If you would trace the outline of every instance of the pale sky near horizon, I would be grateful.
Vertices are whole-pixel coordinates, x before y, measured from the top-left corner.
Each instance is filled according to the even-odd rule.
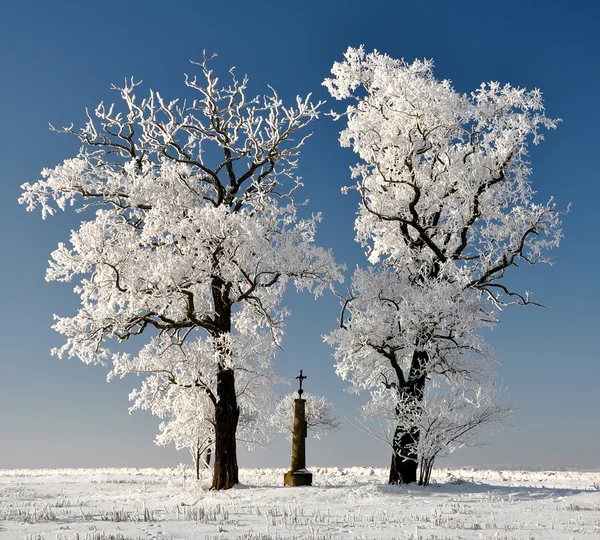
[[[502,365],[498,369],[507,400],[521,404],[510,428],[489,438],[489,445],[463,451],[440,465],[553,468],[600,468],[600,367],[597,348],[600,252],[597,231],[600,194],[597,159],[600,74],[598,26],[600,10],[593,1],[415,2],[358,1],[250,2],[207,3],[187,1],[165,4],[153,1],[49,2],[27,0],[3,6],[0,16],[0,98],[2,177],[0,184],[0,224],[4,246],[0,271],[0,468],[135,466],[169,466],[189,462],[188,454],[154,446],[158,420],[145,413],[128,414],[128,395],[138,382],[134,376],[106,384],[106,368],[85,366],[77,359],[59,360],[48,352],[62,341],[50,328],[53,314],[72,315],[78,304],[71,285],[44,282],[48,256],[79,222],[72,211],[44,221],[17,203],[21,184],[37,180],[42,167],[51,167],[77,153],[77,141],[50,132],[47,125],[82,125],[85,109],[116,98],[108,89],[130,75],[172,99],[184,90],[182,74],[195,72],[189,61],[216,51],[215,69],[225,77],[230,66],[250,78],[252,93],[263,93],[270,84],[287,100],[313,91],[314,100],[328,99],[323,109],[340,108],[320,84],[348,46],[364,45],[401,59],[434,58],[436,77],[451,79],[456,89],[466,93],[489,80],[542,90],[548,115],[564,120],[531,154],[534,187],[541,202],[553,196],[561,209],[572,203],[572,211],[564,217],[564,242],[552,255],[555,265],[517,269],[509,279],[548,307],[507,308],[501,324],[488,336]],[[351,150],[340,148],[336,137],[341,126],[324,116],[311,127],[315,134],[301,153],[300,166],[308,212],[323,212],[317,242],[334,250],[337,260],[348,265],[347,282],[355,265],[367,263],[352,230],[358,200],[352,195],[342,195],[339,188],[350,183],[348,168],[355,160]],[[342,419],[357,416],[356,406],[366,398],[344,392],[348,385],[334,374],[332,352],[320,337],[336,326],[340,303],[330,294],[315,302],[309,295],[290,292],[285,296],[293,314],[288,321],[284,349],[274,364],[283,375],[293,378],[301,368],[308,375],[305,390],[328,397]],[[308,465],[388,465],[390,449],[343,421],[343,429],[320,440],[308,440]],[[281,436],[269,448],[240,453],[239,466],[289,466],[289,443]]]

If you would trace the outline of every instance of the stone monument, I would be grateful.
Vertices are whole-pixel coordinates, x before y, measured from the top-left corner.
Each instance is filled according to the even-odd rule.
[[[291,469],[284,475],[284,486],[308,486],[312,485],[312,474],[306,469],[305,446],[305,440],[307,436],[307,424],[305,416],[305,406],[306,400],[302,398],[302,381],[307,378],[300,369],[300,375],[295,378],[299,380],[299,398],[295,400],[294,422],[292,444]]]

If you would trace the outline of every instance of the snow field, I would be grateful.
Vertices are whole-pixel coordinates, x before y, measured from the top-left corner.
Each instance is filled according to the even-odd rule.
[[[542,472],[440,469],[433,473],[433,484],[427,487],[386,485],[387,469],[369,467],[337,468],[310,468],[314,481],[313,487],[286,488],[282,486],[285,469],[240,469],[241,484],[230,491],[209,492],[210,476],[207,470],[199,482],[192,478],[190,469],[181,466],[173,469],[78,469],[0,470],[0,539],[5,540],[168,540],[229,539],[242,540],[311,539],[315,540],[358,539],[453,540],[457,539],[500,540],[600,539],[600,472]]]

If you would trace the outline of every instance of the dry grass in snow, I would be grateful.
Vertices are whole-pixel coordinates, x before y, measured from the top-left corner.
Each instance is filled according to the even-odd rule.
[[[600,539],[600,473],[455,470],[442,469],[434,473],[434,484],[427,487],[386,485],[387,470],[377,468],[310,468],[314,475],[314,487],[286,488],[282,486],[284,469],[241,469],[240,477],[242,484],[227,492],[211,492],[208,470],[199,482],[192,479],[190,470],[182,467],[174,469],[82,469],[0,470],[0,540],[136,540],[140,539],[183,540],[369,539],[444,540],[466,539],[491,540]]]

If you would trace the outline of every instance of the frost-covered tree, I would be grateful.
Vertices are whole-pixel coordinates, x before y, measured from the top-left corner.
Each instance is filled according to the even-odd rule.
[[[302,399],[306,399],[305,408],[305,419],[308,430],[318,439],[327,434],[328,432],[338,430],[340,425],[337,419],[334,415],[334,409],[332,404],[324,397],[315,395],[311,393],[304,392]],[[294,427],[294,413],[295,407],[294,403],[297,398],[297,393],[295,392],[286,395],[276,403],[271,419],[271,423],[277,431],[284,434],[287,438],[291,440]]]
[[[30,210],[40,206],[43,218],[69,206],[77,206],[84,218],[78,230],[71,232],[70,245],[60,244],[51,259],[46,280],[75,281],[82,305],[74,317],[57,316],[54,327],[67,341],[53,353],[78,357],[86,363],[113,362],[113,374],[135,373],[147,375],[142,392],[161,392],[169,385],[201,389],[214,408],[214,489],[226,489],[238,482],[236,434],[242,412],[238,397],[246,390],[235,381],[241,371],[248,371],[244,382],[250,387],[270,365],[286,313],[279,302],[290,279],[298,289],[308,289],[317,296],[341,276],[331,254],[312,243],[319,216],[298,220],[293,196],[301,181],[294,174],[300,149],[308,136],[300,133],[318,114],[319,105],[299,96],[293,107],[285,106],[275,91],[252,99],[247,94],[247,78],[237,79],[232,69],[229,83],[221,87],[206,58],[199,66],[202,77],[185,77],[185,85],[195,97],[189,101],[168,100],[155,91],[138,100],[139,83],[128,81],[118,90],[122,107],[99,104],[83,128],[56,130],[74,134],[83,144],[78,156],[42,173],[43,178],[34,184],[24,184],[20,201]],[[139,338],[141,347],[136,355],[118,351],[117,342]],[[182,356],[171,352],[186,347]]]
[[[142,367],[148,375],[139,387],[130,394],[132,404],[130,410],[147,409],[163,420],[159,427],[160,432],[155,442],[160,445],[174,444],[177,450],[187,448],[192,456],[198,479],[202,461],[214,453],[215,431],[215,405],[204,388],[194,383],[197,374],[214,372],[211,366],[212,358],[210,351],[201,350],[202,342],[196,341],[169,348],[160,354],[141,355],[132,363],[121,361],[116,365],[109,376],[125,375]],[[269,444],[271,440],[270,412],[273,406],[272,384],[282,379],[270,370],[269,359],[262,365],[255,364],[255,358],[266,358],[250,350],[250,355],[244,358],[235,376],[236,398],[240,411],[236,439],[250,448]],[[204,382],[210,386],[216,386],[214,378]],[[263,341],[260,346],[267,348],[273,343]]]
[[[362,408],[363,422],[359,422],[358,427],[368,434],[386,443],[393,449],[398,446],[396,438],[406,433],[418,431],[418,435],[407,448],[409,455],[417,457],[419,485],[428,485],[435,460],[450,455],[463,446],[473,446],[481,444],[479,438],[481,429],[493,431],[504,427],[506,418],[515,411],[513,406],[499,403],[499,395],[491,385],[482,386],[461,382],[458,387],[447,384],[443,380],[441,386],[427,385],[424,390],[422,400],[418,402],[389,388],[379,387],[371,392],[370,399]]]
[[[337,373],[350,381],[356,390],[384,388],[394,411],[394,403],[411,403],[415,410],[426,414],[424,398],[428,381],[447,380],[453,384],[484,383],[493,375],[489,352],[479,333],[482,328],[495,324],[504,305],[531,303],[529,295],[510,288],[505,279],[508,270],[522,263],[549,262],[544,253],[560,243],[560,217],[552,201],[546,204],[534,203],[527,152],[529,142],[536,144],[543,138],[540,129],[556,127],[556,121],[545,116],[540,90],[529,91],[493,82],[482,85],[469,95],[456,93],[449,81],[434,78],[431,61],[404,62],[376,52],[366,54],[362,48],[349,48],[343,61],[333,65],[333,77],[323,82],[334,98],[354,100],[344,113],[335,115],[347,123],[340,136],[341,146],[351,147],[361,160],[351,171],[361,202],[355,225],[357,241],[366,247],[372,270],[356,270],[349,297],[344,303],[340,328],[327,338],[336,347]],[[405,426],[398,410],[390,477],[390,483],[416,482],[420,426]]]
[[[200,479],[200,471],[203,464],[208,468],[213,450],[214,432],[214,406],[208,397],[206,393],[196,388],[192,388],[177,392],[172,390],[180,387],[171,384],[165,389],[164,394],[172,394],[172,401],[168,400],[163,410],[157,410],[156,401],[152,401],[152,412],[164,419],[159,426],[160,433],[155,440],[156,444],[165,446],[169,444],[174,444],[177,450],[188,449],[193,460],[196,478]]]

